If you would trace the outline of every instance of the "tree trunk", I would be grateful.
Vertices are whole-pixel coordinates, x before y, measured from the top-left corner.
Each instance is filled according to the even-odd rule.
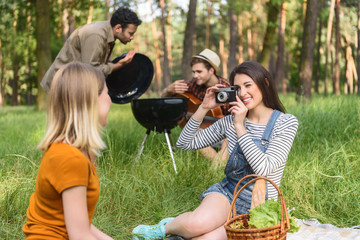
[[[152,30],[150,29],[151,25],[147,24],[144,24],[142,27],[142,31],[145,33],[147,33],[142,36],[143,37],[142,46],[144,46],[144,54],[147,56],[154,56],[152,46],[153,41],[151,39],[151,35],[150,37],[148,33]],[[155,84],[151,84],[151,86],[147,89],[146,94],[149,95],[154,91]],[[144,17],[144,19],[150,18],[149,17],[150,14],[145,13],[143,17]],[[153,76],[152,82],[155,82],[155,76]],[[156,71],[156,68],[155,69]]]
[[[88,12],[87,24],[91,23],[92,21],[93,7],[93,0],[90,0],[89,13]]]
[[[321,42],[322,25],[323,25],[321,16],[319,16],[318,23],[319,21],[318,32],[318,43],[317,48],[316,63],[315,82],[314,92],[319,93],[319,86],[321,67],[320,63],[321,47],[322,43]],[[323,2],[324,1],[320,0],[319,12],[321,12],[321,10],[323,6]]]
[[[153,45],[155,53],[155,73],[156,79],[154,87],[154,91],[158,93],[160,93],[162,85],[161,83],[162,75],[161,65],[158,40],[156,24],[155,19],[156,21],[155,16],[152,20],[151,24],[153,41]],[[151,16],[154,16],[153,5],[153,4],[152,0],[148,0],[151,10]]]
[[[291,53],[287,54],[285,56],[285,74],[284,78],[286,80],[283,83],[283,87],[281,88],[285,89],[285,93],[290,92],[294,91],[293,90],[292,84],[285,84],[287,83],[287,79],[289,79],[289,77],[291,69],[290,63],[293,58],[293,54]]]
[[[302,47],[299,74],[299,81],[297,91],[297,101],[300,101],[304,96],[306,100],[311,101],[312,76],[314,55],[315,40],[316,32],[317,15],[318,9],[318,0],[308,0],[307,2],[305,23],[304,24]]]
[[[3,88],[4,76],[4,72],[5,68],[3,56],[1,45],[1,38],[0,41],[0,74],[1,72],[0,79],[0,109],[4,104],[3,95],[4,93]]]
[[[302,11],[303,22],[305,22],[306,14],[307,4],[307,0],[303,1],[302,2],[302,7],[303,13]]]
[[[18,73],[19,69],[19,58],[16,53],[16,51],[15,50],[13,57],[12,65],[13,69],[13,78],[11,83],[12,91],[11,100],[11,104],[12,106],[16,106],[18,103],[17,99],[18,97],[18,81],[19,77]],[[14,37],[17,36],[17,25],[18,17],[17,12],[16,5],[14,5],[13,14],[14,18],[13,25],[13,35]],[[13,41],[13,49],[15,49],[15,41]]]
[[[27,83],[26,100],[27,105],[32,106],[34,103],[34,98],[32,94],[33,86],[33,84],[31,74],[32,67],[30,63],[28,63],[26,68],[27,78],[28,78]]]
[[[269,61],[270,57],[270,54],[273,48],[273,44],[276,32],[277,24],[280,8],[281,2],[276,0],[270,0],[268,3],[267,24],[267,26],[263,42],[262,52],[261,53],[258,61],[265,67],[268,68]]]
[[[227,57],[227,53],[225,51],[225,43],[224,34],[221,30],[220,36],[219,47],[219,51],[222,64],[222,77],[227,78],[228,78],[228,70],[226,62]]]
[[[253,32],[252,30],[251,46],[253,50],[253,56],[252,58],[255,62],[257,58],[258,53],[259,54],[256,50],[257,48],[260,51],[262,51],[262,49],[259,49],[263,46],[261,45],[262,46],[257,46],[257,32],[255,29]],[[258,21],[256,14],[255,16],[254,14],[253,19],[254,25],[252,26],[256,26]]]
[[[243,37],[242,33],[243,27],[240,15],[238,15],[238,21],[237,19],[238,27],[238,37],[239,35],[238,42],[238,64],[242,63],[244,61],[243,50]]]
[[[168,52],[166,38],[167,38],[166,33],[166,27],[165,8],[165,0],[160,0],[159,2],[161,10],[161,26],[162,30],[163,50],[163,82],[163,86],[168,86],[170,83],[170,74],[169,67]]]
[[[75,0],[70,0],[71,2],[70,1],[69,17],[68,15],[69,30],[67,35],[67,39],[71,34],[76,28],[76,23],[74,14],[75,8]]]
[[[328,86],[329,80],[328,73],[328,55],[330,51],[330,46],[331,42],[333,21],[334,12],[335,0],[331,0],[329,10],[329,15],[327,27],[326,41],[325,50],[325,63],[324,70],[325,74],[324,81],[324,94],[327,95],[328,93]]]
[[[75,29],[75,20],[74,16],[75,4],[74,0],[64,0],[64,1],[63,20],[64,27],[63,31],[64,41],[68,38]]]
[[[344,90],[345,93],[348,93],[353,94],[354,92],[354,76],[356,82],[357,80],[356,78],[357,76],[354,59],[352,53],[352,49],[350,45],[348,43],[345,50],[346,51],[345,56],[346,54],[346,82]]]
[[[255,60],[255,46],[253,46],[253,43],[252,32],[250,28],[248,28],[247,30],[247,34],[248,50],[248,56],[249,60]]]
[[[67,8],[67,6],[65,3],[63,6],[63,7],[62,24],[63,22],[63,41],[65,42],[68,36],[69,30],[70,29],[69,24],[68,17],[69,19],[69,12]]]
[[[335,77],[334,75],[333,90],[334,94],[339,95],[340,95],[340,68],[339,64],[340,44],[340,0],[336,0],[335,7],[335,67],[334,71]]]
[[[18,104],[18,86],[19,74],[18,76],[19,70],[19,64],[18,57],[16,56],[14,56],[13,65],[13,78],[11,86],[12,87],[11,104],[13,106],[17,106]]]
[[[238,41],[237,40],[238,29],[237,26],[237,17],[235,13],[234,14],[234,9],[231,7],[229,7],[228,13],[229,15],[229,21],[230,27],[229,25],[230,32],[229,51],[229,56],[227,64],[228,64],[228,75],[230,75],[230,72],[235,68],[237,64],[236,57]],[[231,6],[232,4],[232,0],[229,0],[228,3]],[[222,63],[225,64],[225,62]]]
[[[356,68],[356,64],[353,56],[351,42],[351,38],[345,30],[344,33],[344,46],[343,48],[345,53],[346,65],[346,80],[344,89],[344,93],[346,94],[348,93],[353,94],[355,89],[355,91],[357,91],[357,87],[358,77]],[[355,81],[355,87],[354,84],[354,79]]]
[[[284,39],[286,23],[286,1],[285,1],[281,3],[280,19],[280,23],[278,35],[278,53],[276,63],[275,78],[275,84],[277,89],[279,89],[279,84],[281,84],[281,92],[285,94],[286,92],[286,85],[287,85],[285,77],[284,58]]]
[[[207,10],[206,21],[205,44],[205,48],[210,48],[210,24],[212,9],[212,0],[207,0],[206,3]]]
[[[257,18],[256,15],[251,16],[253,17],[249,17],[249,21],[251,21],[251,26],[248,26],[247,31],[247,44],[248,50],[247,48],[248,55],[248,59],[254,61],[256,60],[256,37],[256,32],[254,31],[252,31],[252,26],[256,26],[257,22]]]
[[[358,3],[358,20],[357,33],[358,31],[357,38],[358,43],[357,46],[357,73],[358,79],[357,83],[358,89],[357,88],[358,92],[356,93],[360,94],[360,0]]]
[[[32,55],[32,50],[30,45],[28,45],[26,49],[26,62],[25,60],[26,68],[26,72],[27,78],[26,83],[26,102],[29,106],[34,104],[34,98],[32,94],[34,85],[33,83],[33,79],[31,75],[32,67],[32,63],[30,59]],[[30,43],[31,39],[32,32],[30,31],[32,23],[32,15],[30,9],[30,2],[28,2],[27,5],[27,9],[26,13],[27,15],[26,22],[26,26],[27,26],[25,30],[26,32],[26,41]]]
[[[37,82],[38,84],[37,109],[41,110],[45,109],[45,93],[40,84],[41,81],[47,70],[51,64],[50,33],[50,9],[51,11],[49,0],[36,0],[36,24],[37,28],[36,35],[37,46],[36,49],[36,53],[38,64]]]
[[[272,77],[273,76],[275,75],[275,70],[276,60],[273,52],[271,52],[270,55],[268,63],[268,70]],[[276,82],[276,86],[277,88],[277,84]]]
[[[330,66],[330,68],[332,80],[331,83],[335,82],[334,81],[335,76],[334,71],[335,67],[334,69],[335,61],[334,56],[335,50],[333,37],[331,38],[330,49],[331,47],[330,54],[331,61]]]
[[[110,20],[111,19],[110,8],[110,0],[105,0],[105,16],[106,20]],[[115,4],[114,6],[116,6]],[[116,8],[115,10],[117,10]]]
[[[192,75],[190,64],[193,53],[193,42],[195,33],[196,19],[196,10],[197,0],[190,0],[189,3],[189,10],[188,12],[186,25],[184,38],[183,45],[183,54],[181,66],[182,78],[186,80],[191,79]]]
[[[63,15],[59,20],[58,22],[56,35],[57,39],[60,39],[63,35],[64,37],[64,20]],[[63,12],[64,14],[64,7],[63,2],[62,0],[58,0],[58,4],[59,12]]]
[[[172,49],[172,34],[171,19],[172,1],[170,0],[168,2],[169,6],[167,20],[167,32],[166,43],[168,56],[169,62],[170,76],[170,80],[171,78],[171,74],[173,66]]]
[[[139,51],[139,41],[138,37],[135,37],[132,41],[133,45],[133,49],[137,52]],[[138,5],[138,1],[136,0],[135,0],[133,4],[134,4],[134,9],[139,9]],[[116,3],[116,1],[114,1],[113,9],[116,9],[117,5],[115,5]],[[113,52],[111,55],[111,60],[112,58]]]

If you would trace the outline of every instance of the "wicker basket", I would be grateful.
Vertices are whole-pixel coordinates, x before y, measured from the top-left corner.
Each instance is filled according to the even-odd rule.
[[[253,174],[245,177],[240,180],[236,186],[234,192],[233,199],[228,216],[227,220],[224,226],[226,230],[227,236],[229,240],[246,240],[250,239],[263,240],[285,240],[287,230],[289,230],[290,226],[286,205],[280,190],[276,184],[271,180],[265,177]],[[278,191],[281,203],[281,219],[280,223],[274,226],[263,228],[255,229],[257,228],[248,229],[248,222],[250,215],[248,214],[243,214],[236,216],[236,210],[235,201],[239,195],[241,191],[247,187],[251,183],[259,179],[263,179],[271,183],[276,189]],[[235,229],[230,227],[231,223],[239,221],[245,226],[245,229]],[[241,182],[245,179],[251,177],[257,177],[252,179],[247,183],[238,191],[237,190]]]

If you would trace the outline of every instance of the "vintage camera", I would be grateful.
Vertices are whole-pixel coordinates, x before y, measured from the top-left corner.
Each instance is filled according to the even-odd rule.
[[[224,103],[236,101],[236,97],[238,90],[239,87],[237,86],[232,86],[228,87],[221,88],[217,91],[215,91],[215,95],[216,103]]]

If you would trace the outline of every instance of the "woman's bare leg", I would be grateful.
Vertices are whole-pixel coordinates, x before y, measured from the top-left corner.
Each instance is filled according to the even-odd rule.
[[[182,236],[186,238],[192,238],[206,234],[214,231],[223,226],[226,221],[228,213],[230,208],[230,204],[227,198],[221,194],[217,193],[213,193],[205,197],[198,208],[197,208],[192,212],[188,212],[180,215],[173,220],[173,221],[166,224],[166,234],[170,234]],[[226,238],[226,234],[224,230],[225,236]]]
[[[224,226],[221,226],[213,231],[197,237],[191,239],[194,240],[226,240],[228,239],[226,234],[226,230],[225,230]]]

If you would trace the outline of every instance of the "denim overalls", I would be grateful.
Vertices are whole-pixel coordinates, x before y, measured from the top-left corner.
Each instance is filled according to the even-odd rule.
[[[226,176],[220,183],[213,184],[209,189],[202,193],[201,197],[202,199],[207,195],[211,193],[218,192],[226,196],[231,204],[233,198],[234,188],[240,179],[250,174],[254,174],[253,170],[245,158],[239,144],[237,143],[235,148],[232,152],[229,158],[224,172]],[[277,119],[281,113],[280,111],[274,110],[267,124],[263,134],[262,139],[252,139],[256,145],[262,152],[266,152],[269,142],[270,136],[272,132],[274,126]],[[248,213],[251,205],[252,192],[254,184],[254,182],[245,188],[240,194],[236,200],[236,204],[237,214],[243,214]],[[245,184],[253,178],[247,178],[239,186],[238,190]],[[266,192],[266,200],[267,198],[267,190]]]

